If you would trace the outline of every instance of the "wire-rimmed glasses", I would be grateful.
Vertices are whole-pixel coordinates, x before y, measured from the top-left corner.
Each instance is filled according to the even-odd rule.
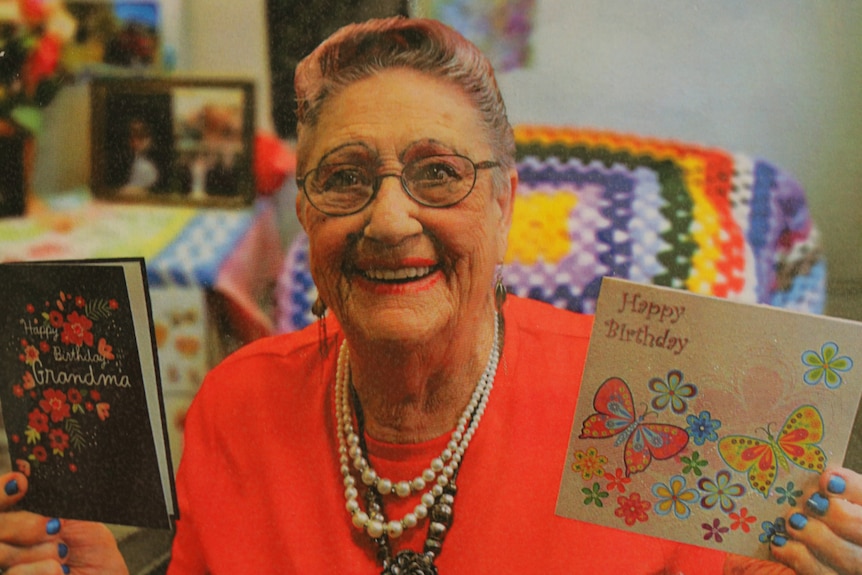
[[[346,216],[359,212],[371,203],[379,190],[383,179],[387,177],[399,177],[403,189],[413,200],[424,206],[439,208],[451,207],[465,199],[472,191],[475,185],[478,171],[501,166],[497,161],[485,161],[477,163],[464,156],[455,154],[422,156],[405,163],[401,173],[377,173],[376,166],[370,163],[322,163],[297,180],[298,185],[314,207],[328,216]]]

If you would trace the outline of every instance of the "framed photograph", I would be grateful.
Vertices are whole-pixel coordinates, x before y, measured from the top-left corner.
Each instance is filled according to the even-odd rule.
[[[106,77],[92,79],[91,88],[91,187],[96,198],[126,201],[143,201],[192,205],[233,206],[249,204],[254,198],[253,162],[254,112],[254,86],[251,80],[183,78],[133,78]]]

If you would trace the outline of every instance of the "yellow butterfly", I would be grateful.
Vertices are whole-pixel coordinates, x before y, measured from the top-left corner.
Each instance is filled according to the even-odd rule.
[[[720,440],[718,446],[720,455],[729,466],[739,472],[747,472],[749,484],[766,498],[776,478],[779,464],[784,470],[789,471],[788,460],[803,469],[813,472],[822,472],[825,468],[827,459],[823,450],[817,445],[824,437],[824,425],[822,417],[816,408],[810,405],[803,405],[791,413],[777,436],[773,436],[768,427],[764,430],[768,436],[766,440],[744,435],[729,435]]]

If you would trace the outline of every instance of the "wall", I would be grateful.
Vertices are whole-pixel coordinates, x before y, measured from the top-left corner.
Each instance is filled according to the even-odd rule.
[[[862,174],[859,139],[862,131],[862,4],[853,0],[758,0],[661,0],[536,0],[535,56],[532,68],[499,75],[512,122],[542,122],[631,131],[712,145],[767,158],[795,175],[809,192],[811,210],[820,227],[829,264],[829,314],[862,319],[862,203],[859,190]],[[268,63],[266,53],[264,3],[229,0],[186,0],[182,5],[182,33],[178,53],[178,70],[220,74],[243,73],[258,79],[258,120],[261,127],[269,128]],[[40,145],[36,179],[39,189],[67,189],[87,182],[86,87],[78,86],[64,92],[47,113],[48,130]]]

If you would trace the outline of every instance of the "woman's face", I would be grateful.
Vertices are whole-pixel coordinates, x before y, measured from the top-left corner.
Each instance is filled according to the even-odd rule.
[[[511,189],[499,194],[494,188],[494,171],[502,168],[478,169],[474,190],[465,200],[449,208],[433,208],[420,205],[405,193],[398,177],[383,177],[376,198],[358,214],[330,218],[315,208],[301,195],[297,201],[297,214],[310,239],[311,272],[323,301],[330,307],[351,337],[422,344],[435,336],[451,337],[459,327],[469,329],[479,321],[488,321],[493,304],[493,282],[496,264],[503,259],[511,213],[512,195],[518,179],[514,170],[504,175],[511,183]],[[329,99],[322,107],[317,126],[301,135],[300,177],[324,160],[333,161],[369,162],[377,167],[377,174],[400,174],[405,163],[430,154],[460,154],[478,163],[494,159],[480,117],[465,94],[454,83],[407,69],[392,69],[353,83]]]

